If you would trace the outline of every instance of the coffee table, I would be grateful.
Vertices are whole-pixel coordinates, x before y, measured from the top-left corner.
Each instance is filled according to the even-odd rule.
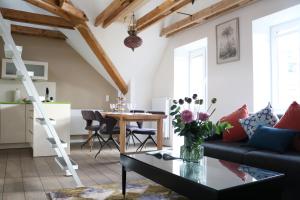
[[[268,199],[277,200],[281,199],[282,187],[283,186],[284,174],[252,167],[231,162],[207,157],[203,157],[199,163],[187,163],[179,159],[173,160],[168,160],[160,159],[146,153],[130,153],[126,154],[121,154],[120,160],[122,165],[122,190],[124,197],[126,193],[126,171],[133,171],[186,197],[190,199],[212,200],[237,199],[260,199]]]

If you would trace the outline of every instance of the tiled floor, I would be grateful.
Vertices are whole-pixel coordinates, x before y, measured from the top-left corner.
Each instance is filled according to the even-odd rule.
[[[40,200],[47,199],[47,192],[62,188],[69,188],[76,187],[72,177],[65,177],[64,173],[56,163],[52,157],[46,157],[32,158],[31,149],[10,149],[8,150],[0,150],[0,199],[14,200],[25,199],[33,199]],[[119,152],[114,149],[106,149],[102,152],[98,159],[94,159],[97,149],[90,152],[88,148],[81,150],[78,145],[73,145],[71,149],[71,158],[79,164],[79,170],[77,170],[82,182],[86,186],[90,186],[105,183],[121,182],[121,167],[119,161]],[[141,179],[142,177],[132,172],[128,173],[128,180]],[[148,150],[152,148],[147,148]]]

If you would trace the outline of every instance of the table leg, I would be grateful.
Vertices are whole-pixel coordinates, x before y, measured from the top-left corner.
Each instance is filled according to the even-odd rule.
[[[163,143],[163,119],[159,119],[157,122],[157,149],[160,150],[162,149]]]
[[[126,171],[124,166],[122,166],[122,193],[125,200],[126,190]]]
[[[120,144],[120,153],[125,153],[126,141],[125,142],[126,138],[126,124],[124,120],[122,119],[119,120],[120,132],[119,140]]]
[[[91,150],[93,146],[93,140],[92,138],[89,142],[89,146]],[[88,132],[88,138],[92,137],[92,132],[90,129]]]

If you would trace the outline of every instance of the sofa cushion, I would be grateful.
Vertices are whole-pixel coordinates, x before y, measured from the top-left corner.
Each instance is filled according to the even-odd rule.
[[[244,164],[256,167],[272,170],[279,172],[286,173],[290,175],[300,177],[299,171],[300,167],[300,154],[297,152],[286,152],[285,154],[281,154],[269,151],[262,151],[254,150],[256,151],[251,151],[247,152],[244,158]]]
[[[260,125],[255,131],[253,135],[249,140],[248,145],[259,149],[269,150],[274,151],[279,153],[283,153],[287,150],[291,143],[293,139],[298,132],[296,131],[285,129],[280,129],[271,127],[263,126]]]
[[[229,129],[223,133],[223,141],[226,142],[237,142],[247,138],[247,134],[246,133],[239,122],[239,120],[244,118],[248,117],[248,110],[247,105],[243,105],[242,107],[230,114],[221,118],[220,121],[221,122],[227,122],[229,123],[234,127]]]
[[[203,143],[204,149],[204,155],[207,156],[219,159],[226,160],[234,162],[242,163],[243,161],[244,156],[248,151],[255,150],[254,148],[250,147],[249,147],[243,142],[225,143],[221,140],[218,140],[214,141],[210,141]]]
[[[258,126],[262,125],[272,127],[279,121],[278,117],[273,113],[273,110],[271,104],[269,103],[266,108],[265,108],[246,118],[242,119],[239,120],[242,126],[250,139],[254,133]]]

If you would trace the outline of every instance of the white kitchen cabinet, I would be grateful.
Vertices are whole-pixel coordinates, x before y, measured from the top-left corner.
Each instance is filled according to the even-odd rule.
[[[31,78],[34,80],[47,80],[48,78],[48,63],[46,62],[30,61],[24,60],[24,62],[28,72],[30,72],[32,76]],[[17,71],[12,59],[2,59],[2,70],[1,77],[4,79],[16,79],[17,77]]]
[[[26,130],[25,113],[25,104],[1,104],[0,107],[0,120],[1,126],[0,139],[0,143],[4,144],[13,143],[25,143],[26,141],[26,133],[25,128]]]

